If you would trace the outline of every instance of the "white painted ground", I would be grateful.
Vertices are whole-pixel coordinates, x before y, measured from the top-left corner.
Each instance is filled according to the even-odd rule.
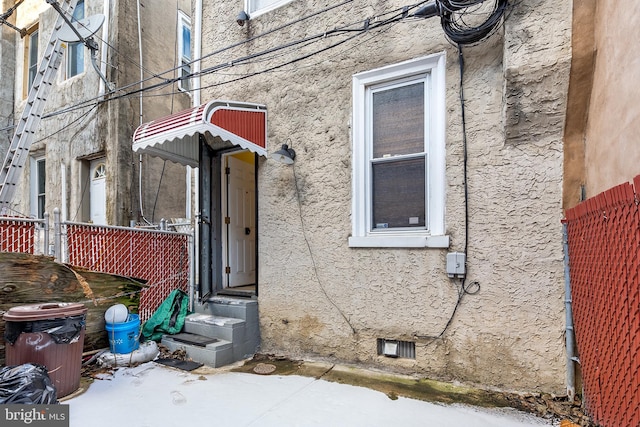
[[[418,426],[441,427],[509,427],[554,426],[553,422],[510,409],[490,410],[460,405],[441,405],[405,398],[392,400],[382,393],[366,388],[339,384],[302,376],[261,375],[218,371],[200,375],[160,365],[153,362],[148,362],[133,368],[119,368],[111,377],[93,382],[86,392],[61,403],[70,405],[70,427],[203,427],[207,426],[226,427],[253,426],[261,427],[314,426],[328,426],[369,427],[376,426],[405,427]]]

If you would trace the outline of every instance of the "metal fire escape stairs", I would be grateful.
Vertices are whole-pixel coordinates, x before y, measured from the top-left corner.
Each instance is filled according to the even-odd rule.
[[[68,20],[64,15],[72,16],[78,0],[70,0],[63,2],[62,6],[56,4],[59,15],[30,89],[24,110],[17,124],[14,135],[9,146],[0,174],[0,215],[6,215],[14,195],[19,178],[29,155],[29,149],[34,141],[36,132],[39,126],[50,89],[55,80],[56,73],[62,60],[63,49],[62,44],[58,37],[58,32]],[[50,4],[51,0],[47,0]]]

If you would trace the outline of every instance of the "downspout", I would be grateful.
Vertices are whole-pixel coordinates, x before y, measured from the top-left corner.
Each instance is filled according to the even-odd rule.
[[[143,52],[142,40],[141,19],[140,9],[141,7],[140,0],[137,1],[137,17],[138,31],[139,53],[140,82],[139,105],[139,125],[143,125],[143,91],[144,87]],[[148,223],[145,217],[143,209],[142,186],[142,170],[143,158],[141,153],[139,156],[139,201],[140,215],[143,220]]]
[[[194,76],[193,81],[193,106],[197,106],[201,104],[201,79],[200,75],[201,65],[200,59],[202,54],[202,13],[203,4],[202,0],[195,0],[194,9],[195,14],[193,23],[194,27],[193,36],[194,43],[193,50],[193,72]],[[189,308],[192,312],[195,304],[196,292],[195,286],[196,280],[196,273],[199,269],[200,260],[199,241],[198,216],[196,216],[194,231],[192,263],[192,270],[190,275],[189,292]],[[192,168],[187,166],[187,208],[188,218],[192,217],[192,204],[194,212],[199,212],[199,169],[195,168],[191,174]],[[191,198],[192,190],[194,195],[193,203]]]
[[[105,17],[104,24],[103,22],[101,41],[102,39],[101,48],[101,53],[100,76],[107,76],[108,44],[109,31],[110,13],[110,0],[104,0],[103,5],[103,13]],[[99,95],[104,95],[108,89],[106,82],[101,78],[99,85]]]
[[[572,309],[572,303],[570,277],[569,254],[567,223],[563,219],[563,238],[564,260],[565,292],[565,303],[566,325],[565,335],[567,359],[567,394],[569,401],[573,401],[575,396],[575,363],[579,361],[575,354],[575,340],[573,320]]]

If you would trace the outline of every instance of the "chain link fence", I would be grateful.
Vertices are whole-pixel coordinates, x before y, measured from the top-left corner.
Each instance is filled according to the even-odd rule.
[[[138,313],[142,322],[147,320],[173,290],[178,289],[190,294],[193,288],[192,268],[193,263],[193,234],[189,233],[137,228],[105,226],[84,223],[60,222],[58,211],[54,212],[52,245],[49,244],[49,225],[48,216],[41,220],[7,217],[0,217],[0,251],[55,255],[56,261],[94,271],[128,277],[145,282],[148,286],[141,292]]]
[[[43,220],[37,220],[26,218],[0,217],[0,251],[5,252],[14,252],[34,254],[42,254],[48,246],[48,217]]]
[[[584,405],[593,420],[604,427],[623,426],[640,426],[640,238],[640,177],[635,177],[634,184],[619,185],[567,211],[565,219],[568,237],[571,292],[576,340],[582,372]]]

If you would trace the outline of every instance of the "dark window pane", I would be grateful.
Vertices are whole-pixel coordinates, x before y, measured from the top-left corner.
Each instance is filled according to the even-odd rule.
[[[43,218],[45,210],[45,196],[46,174],[46,162],[43,160],[38,160],[37,163],[37,196],[38,210],[37,212],[38,218]]]
[[[180,87],[185,90],[190,90],[190,83],[189,76],[191,73],[191,69],[189,65],[183,65],[180,72],[181,76]]]
[[[425,157],[421,158],[377,163],[373,165],[372,194],[373,201],[372,208],[373,229],[395,228],[402,227],[425,227],[426,221],[425,186]]]
[[[38,32],[36,29],[29,37],[29,52],[28,75],[28,83],[27,87],[30,90],[34,80],[36,76],[38,64]]]
[[[37,162],[38,187],[38,193],[44,193],[45,191],[46,174],[46,170],[45,166],[46,166],[44,159]]]
[[[424,82],[404,86],[373,93],[373,128],[372,132],[373,142],[373,158],[378,158],[389,156],[424,152],[424,129],[425,125],[424,98]]]

